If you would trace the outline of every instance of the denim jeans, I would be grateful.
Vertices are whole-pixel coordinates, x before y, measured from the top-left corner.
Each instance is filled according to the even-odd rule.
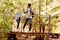
[[[24,29],[28,21],[29,21],[30,25],[29,30],[30,32],[32,25],[32,18],[26,18],[25,25],[24,23],[23,29]]]
[[[20,22],[21,18],[19,16],[19,20],[15,20],[17,21],[17,29],[18,29]]]

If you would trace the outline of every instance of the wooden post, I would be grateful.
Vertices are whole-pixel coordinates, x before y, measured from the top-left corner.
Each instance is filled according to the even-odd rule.
[[[49,40],[49,36],[50,30],[50,23],[51,15],[49,13],[48,18],[48,22],[49,20],[48,25],[48,29],[47,40]],[[47,2],[48,4],[47,0],[46,1],[46,14],[48,14],[47,11]]]
[[[48,27],[48,31],[47,40],[49,40],[49,36],[50,30],[50,25],[51,15],[49,15],[49,20]]]
[[[40,18],[41,8],[41,0],[39,0],[39,20],[42,18]],[[41,33],[41,22],[39,21],[40,33]]]
[[[39,0],[39,22],[40,32],[41,34],[41,17],[40,12],[41,14],[41,0]],[[40,36],[41,38],[41,35]]]

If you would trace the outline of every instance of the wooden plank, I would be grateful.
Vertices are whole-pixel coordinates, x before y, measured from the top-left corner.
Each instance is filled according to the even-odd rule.
[[[38,32],[34,33],[36,32],[13,32],[10,34],[16,34],[27,35],[33,35],[31,36],[36,35],[34,36],[39,35],[47,35],[47,33],[42,33]]]
[[[22,34],[26,35],[24,34],[29,35],[29,34],[32,35],[37,35],[35,34],[40,35],[47,35],[48,33],[44,33],[36,32],[11,32],[11,34]],[[59,35],[60,37],[60,34],[56,33],[50,33],[48,34],[51,35]]]

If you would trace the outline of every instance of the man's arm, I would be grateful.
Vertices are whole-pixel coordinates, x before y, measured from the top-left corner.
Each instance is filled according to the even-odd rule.
[[[34,17],[34,13],[35,14],[33,9],[31,9],[32,13],[33,18]]]

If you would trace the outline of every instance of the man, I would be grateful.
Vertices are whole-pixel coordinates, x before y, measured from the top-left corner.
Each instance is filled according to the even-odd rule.
[[[30,30],[31,32],[32,22],[32,18],[34,14],[34,13],[31,7],[31,4],[28,4],[26,11],[23,13],[26,13],[26,19],[25,23],[23,27],[23,31],[28,21],[30,22],[29,32]]]

